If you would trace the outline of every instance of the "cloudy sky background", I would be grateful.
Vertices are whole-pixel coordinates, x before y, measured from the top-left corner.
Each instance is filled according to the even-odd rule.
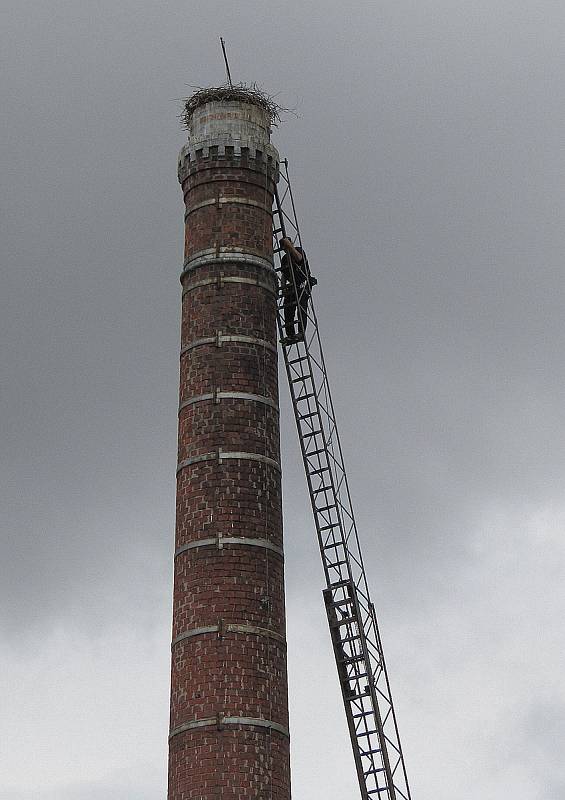
[[[6,0],[2,1],[2,240],[1,345],[0,800],[152,800],[165,798],[181,252],[182,206],[175,161],[185,137],[175,117],[188,84],[218,84],[224,77],[217,35],[226,37],[234,80],[258,81],[297,113],[286,117],[273,139],[290,163],[305,243],[318,281],[316,302],[374,599],[378,610],[414,800],[563,800],[565,794],[564,570],[565,480],[564,278],[565,4],[551,0],[385,0],[344,4],[307,0],[286,3]],[[287,391],[281,386],[294,797],[333,800],[358,796],[321,599],[322,578]]]

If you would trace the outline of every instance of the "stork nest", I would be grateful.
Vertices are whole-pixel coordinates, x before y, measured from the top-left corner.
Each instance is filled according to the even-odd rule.
[[[189,128],[190,119],[194,111],[202,105],[210,101],[235,100],[259,106],[266,112],[269,117],[271,125],[276,126],[281,120],[281,115],[289,110],[276,103],[273,97],[269,95],[255,84],[248,85],[242,83],[235,85],[225,85],[217,87],[190,87],[196,90],[189,98],[183,99],[183,109],[180,115],[180,120],[184,127]]]

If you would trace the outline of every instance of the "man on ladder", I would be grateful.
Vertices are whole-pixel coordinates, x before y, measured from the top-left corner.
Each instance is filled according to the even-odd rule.
[[[317,279],[311,276],[308,261],[305,253],[301,247],[295,247],[289,237],[287,237],[280,240],[280,246],[286,252],[281,260],[282,289],[285,326],[285,332],[286,336],[281,343],[290,344],[304,339],[308,317],[308,304],[311,293],[311,287],[317,284]],[[298,325],[298,332],[296,331],[295,320]]]

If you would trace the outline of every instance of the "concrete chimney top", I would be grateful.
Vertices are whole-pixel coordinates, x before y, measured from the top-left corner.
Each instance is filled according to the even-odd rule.
[[[276,108],[263,93],[239,87],[222,88],[201,90],[187,100],[182,118],[188,132],[188,141],[181,150],[179,161],[179,179],[186,166],[198,158],[206,158],[211,155],[237,157],[243,155],[270,163],[278,173],[279,153],[270,142],[271,127],[276,115]]]

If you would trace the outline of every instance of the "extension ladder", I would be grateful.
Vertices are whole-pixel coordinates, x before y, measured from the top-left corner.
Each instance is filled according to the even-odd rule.
[[[374,607],[370,597],[350,495],[314,306],[311,298],[308,303],[306,335],[298,341],[290,341],[285,333],[285,303],[295,302],[298,328],[301,291],[311,291],[308,285],[302,289],[294,282],[292,298],[278,293],[278,326],[326,582],[323,595],[362,799],[411,800],[392,697]],[[286,160],[281,163],[279,190],[275,190],[275,204],[273,210],[273,247],[278,259],[275,267],[280,277],[283,252],[278,239],[288,236],[297,247],[302,245]]]

